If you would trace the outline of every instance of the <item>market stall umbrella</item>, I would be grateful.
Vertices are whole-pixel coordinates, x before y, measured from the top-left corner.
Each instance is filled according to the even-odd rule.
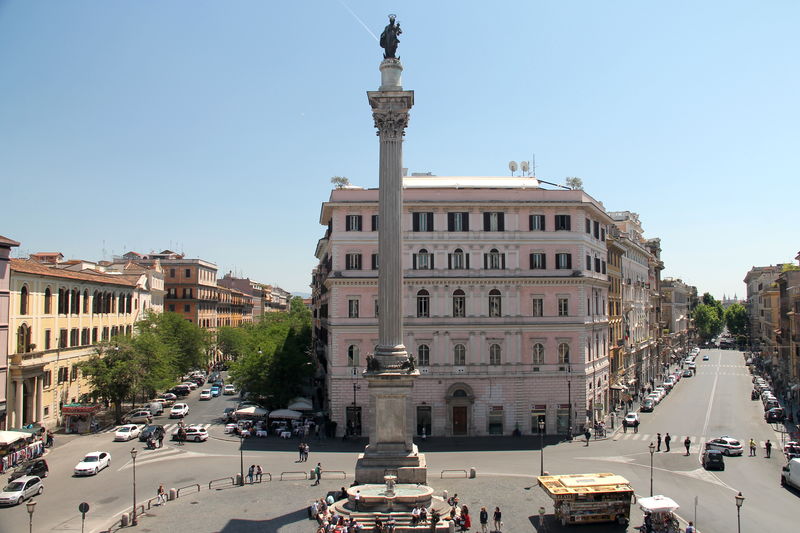
[[[0,446],[4,446],[9,445],[28,438],[32,435],[28,432],[14,431],[0,431]]]
[[[235,411],[235,415],[240,416],[263,417],[269,414],[267,410],[260,407],[254,406],[249,406]]]
[[[656,513],[673,512],[679,508],[679,506],[675,501],[668,497],[661,495],[654,495],[656,496],[639,498],[637,502],[642,510]]]
[[[300,411],[309,411],[313,410],[313,405],[311,399],[298,397],[292,400],[286,409]]]
[[[302,413],[294,410],[288,409],[278,409],[280,410],[272,411],[269,415],[269,419],[291,419],[293,420],[302,418]]]

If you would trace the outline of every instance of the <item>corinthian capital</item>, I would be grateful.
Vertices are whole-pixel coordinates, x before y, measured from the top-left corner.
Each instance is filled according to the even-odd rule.
[[[405,128],[408,126],[409,114],[404,111],[400,112],[391,110],[377,110],[373,112],[374,124],[378,130],[377,135],[383,138],[397,139],[405,135]]]

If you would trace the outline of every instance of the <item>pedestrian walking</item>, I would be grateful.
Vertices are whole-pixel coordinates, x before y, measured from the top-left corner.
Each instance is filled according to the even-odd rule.
[[[314,485],[318,485],[320,484],[321,476],[321,463],[318,463],[315,468],[314,473],[316,480],[314,484]]]
[[[692,521],[689,521],[688,525],[686,528],[685,533],[695,533],[696,531]]]
[[[488,513],[485,506],[481,508],[479,515],[479,520],[481,527],[481,533],[488,533]]]
[[[248,474],[247,474],[250,485],[251,483],[252,485],[253,481],[255,470],[255,465],[251,465],[248,470]]]
[[[657,451],[659,452],[661,451],[662,437],[660,433],[657,433]]]
[[[304,458],[304,452],[305,450],[304,445],[302,442],[298,445],[298,449],[299,457],[298,462],[303,462]]]
[[[591,435],[591,434],[588,428],[584,430],[584,436],[586,440],[586,442],[585,446],[589,446],[589,442]]]
[[[355,495],[354,496],[354,507],[356,512],[360,511],[360,503],[361,497],[360,490],[357,490]]]
[[[255,472],[256,478],[259,483],[262,481],[263,471],[262,467],[259,463],[259,465],[256,465]]]
[[[635,420],[633,424],[634,432],[634,433],[638,433],[638,428],[640,423],[639,420]]]
[[[494,533],[500,533],[502,528],[502,514],[499,507],[496,507],[493,515],[494,529]]]
[[[771,452],[772,444],[769,439],[765,442],[766,458],[770,458],[771,456]]]
[[[627,433],[628,424],[624,419],[623,421],[623,432],[626,433]]]
[[[670,452],[670,447],[671,437],[668,432],[667,432],[665,436],[664,441],[666,449],[666,452]]]
[[[306,463],[309,455],[310,447],[308,443],[305,443],[304,445],[303,460]]]
[[[688,456],[690,453],[690,449],[691,441],[689,437],[690,436],[687,436],[684,441],[684,445],[686,449],[686,455]]]
[[[165,486],[161,483],[157,491],[157,505],[162,505],[166,503],[167,501]]]
[[[749,456],[756,456],[756,451],[757,447],[756,442],[752,437],[749,441],[749,449],[750,451]]]

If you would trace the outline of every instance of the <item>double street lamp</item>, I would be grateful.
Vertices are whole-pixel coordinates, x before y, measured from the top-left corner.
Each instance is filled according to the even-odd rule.
[[[540,418],[538,422],[538,426],[540,438],[540,475],[544,476],[543,459],[543,453],[544,449],[543,445],[543,441],[545,426],[545,422]]]
[[[737,510],[737,527],[738,533],[741,533],[740,510],[745,498],[740,491],[735,497],[735,499]]]
[[[650,496],[653,497],[653,458],[656,447],[652,441],[649,445],[650,457]]]
[[[32,519],[35,508],[37,502],[32,500],[33,501],[29,501],[26,505],[28,514],[29,514],[29,533],[32,533]]]
[[[138,452],[136,448],[132,448],[130,452],[131,457],[133,462],[133,508],[131,525],[134,526],[138,524],[137,519],[136,510],[136,488],[135,465],[136,457]]]

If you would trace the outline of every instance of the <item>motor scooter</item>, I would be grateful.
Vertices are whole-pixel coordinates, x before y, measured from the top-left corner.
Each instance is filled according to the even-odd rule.
[[[153,450],[154,450],[157,448],[155,439],[150,438],[152,439],[148,439],[146,445],[146,449]]]

